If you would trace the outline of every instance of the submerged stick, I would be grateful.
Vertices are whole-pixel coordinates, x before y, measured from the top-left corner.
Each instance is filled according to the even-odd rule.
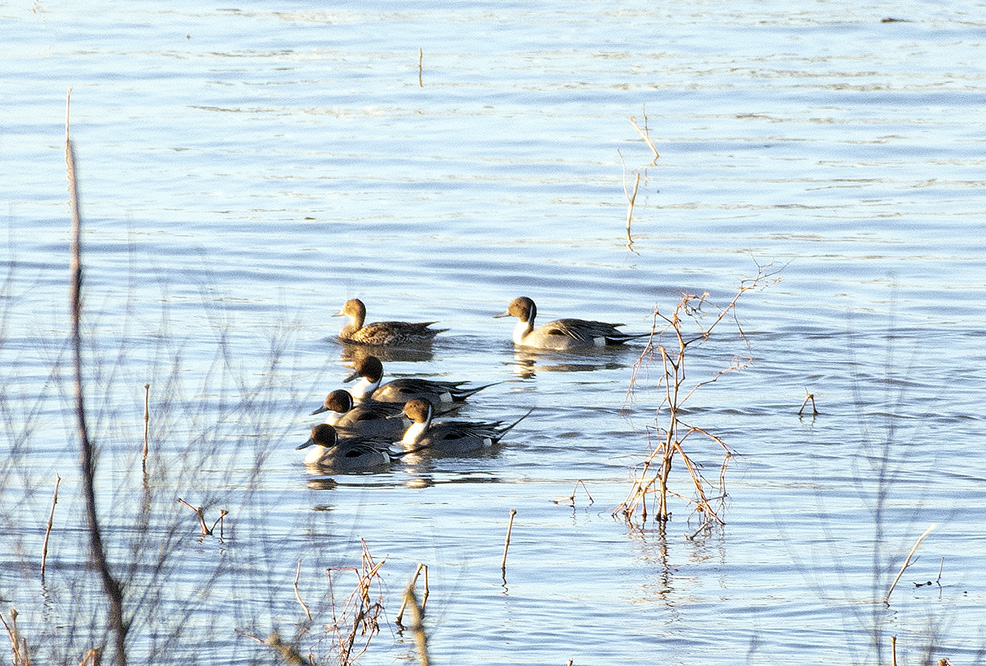
[[[515,509],[511,509],[510,514],[507,532],[506,534],[505,543],[501,565],[501,571],[505,573],[507,553],[509,548],[512,528],[514,518],[517,513]]]
[[[47,556],[49,539],[53,524],[53,519],[58,497],[58,490],[61,479],[56,472],[56,481],[54,489],[52,502],[43,543],[41,565],[41,576],[43,582],[46,568],[46,560]]]
[[[922,541],[928,534],[936,528],[937,524],[931,524],[927,529],[917,540],[905,559],[905,560],[901,568],[883,600],[884,604],[889,604],[889,599],[899,580],[910,563],[912,557]]]

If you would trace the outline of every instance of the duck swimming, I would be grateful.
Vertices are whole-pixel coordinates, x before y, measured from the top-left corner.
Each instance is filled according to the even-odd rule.
[[[504,426],[502,421],[494,422],[475,422],[451,420],[433,422],[434,408],[429,401],[415,398],[404,405],[404,413],[412,422],[400,443],[404,448],[406,453],[425,452],[440,455],[453,456],[478,452],[496,445],[503,436],[531,413],[533,409],[509,425]]]
[[[349,391],[337,390],[328,394],[322,406],[311,413],[312,416],[328,412],[325,422],[338,430],[362,436],[388,438],[388,441],[394,441],[400,438],[411,422],[404,417],[401,403],[381,402],[366,400],[357,405]]]
[[[535,329],[534,324],[537,313],[536,305],[532,299],[525,297],[520,297],[513,300],[506,311],[493,316],[499,318],[510,316],[517,317],[519,321],[514,330],[512,339],[515,345],[548,350],[574,350],[620,344],[632,339],[649,336],[651,333],[627,333],[617,329],[625,324],[612,324],[603,322],[570,318],[556,320],[545,324]]]
[[[449,329],[435,329],[429,328],[434,322],[411,323],[398,321],[378,322],[365,324],[366,310],[364,303],[358,299],[350,299],[345,303],[340,312],[331,316],[347,316],[351,320],[339,333],[338,338],[344,342],[378,346],[389,346],[410,345],[431,342],[436,335]]]
[[[296,448],[300,450],[312,446],[316,447],[307,453],[304,461],[306,465],[317,467],[320,471],[349,472],[363,471],[389,465],[397,458],[389,448],[390,442],[384,439],[365,437],[354,437],[340,438],[334,427],[327,424],[320,424],[313,428],[309,439]]]
[[[343,381],[347,382],[360,378],[350,391],[355,401],[371,400],[379,402],[394,402],[403,404],[418,397],[440,405],[442,411],[446,411],[452,404],[464,402],[468,397],[493,384],[465,388],[461,386],[464,382],[441,381],[417,378],[397,378],[382,385],[383,367],[379,359],[374,356],[367,356],[357,362],[351,375]]]

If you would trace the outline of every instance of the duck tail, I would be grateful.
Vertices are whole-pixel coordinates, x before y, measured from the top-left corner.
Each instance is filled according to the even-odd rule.
[[[478,392],[495,385],[504,382],[496,382],[476,387],[456,388],[453,392],[453,402],[462,402]]]
[[[501,429],[499,434],[500,438],[517,425],[531,414],[535,410],[532,407],[530,410],[515,421]]]
[[[619,331],[617,335],[606,336],[607,345],[611,345],[622,344],[631,340],[647,337],[652,335],[652,332],[640,333],[628,333]]]

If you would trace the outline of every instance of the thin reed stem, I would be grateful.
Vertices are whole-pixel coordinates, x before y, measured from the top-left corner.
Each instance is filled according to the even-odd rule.
[[[46,562],[48,551],[48,545],[53,523],[55,509],[58,499],[58,491],[61,478],[56,472],[56,482],[54,488],[52,502],[49,516],[46,527],[42,550],[41,567],[40,573],[42,581],[44,581],[46,568]]]
[[[109,608],[109,625],[115,637],[116,661],[120,666],[126,666],[127,660],[125,640],[127,629],[123,616],[123,593],[120,585],[111,573],[103,544],[96,505],[94,481],[95,477],[94,448],[88,434],[82,376],[82,341],[80,324],[82,304],[81,216],[75,156],[70,134],[70,110],[71,90],[69,90],[66,103],[65,138],[66,161],[72,228],[72,237],[70,263],[70,295],[71,345],[73,357],[77,428],[80,446],[80,454],[82,489],[89,530],[91,556],[102,581]]]
[[[633,242],[631,230],[632,220],[635,202],[639,186],[640,174],[636,172],[633,187],[631,194],[626,192],[626,185],[624,182],[624,190],[627,197],[628,203],[626,222],[627,247],[633,252]]]
[[[409,583],[408,588],[413,590],[420,575],[423,571],[424,577],[424,587],[421,605],[421,612],[424,612],[429,594],[428,571],[427,565],[419,563],[417,568]],[[406,594],[396,618],[397,625],[401,626],[404,612],[408,603],[408,598]]]
[[[142,462],[145,473],[149,449],[149,394],[150,384],[145,384],[144,389],[145,393],[144,398],[144,412],[143,449]]]
[[[884,604],[889,605],[889,599],[896,586],[904,572],[909,565],[912,557],[921,543],[928,534],[936,528],[937,524],[931,524],[921,536],[917,540],[906,557],[904,562],[883,600]]]
[[[575,484],[572,494],[570,496],[553,500],[554,504],[569,503],[574,509],[575,503],[575,496],[580,485],[581,485],[589,500],[590,505],[594,503],[594,501],[585,484],[582,479],[578,479]]]
[[[511,509],[506,537],[501,565],[501,571],[505,573],[507,554],[509,548],[511,535],[512,527],[516,513],[517,513],[515,509]]]
[[[300,558],[298,562],[293,586],[295,598],[303,609],[309,622],[311,622],[312,618],[310,610],[307,604],[302,600],[298,585],[301,572],[302,561]]]
[[[628,117],[629,121],[640,135],[644,141],[654,154],[654,158],[651,165],[655,165],[660,156],[659,153],[649,135],[646,131],[640,128],[633,117]],[[646,125],[646,114],[644,115],[645,121],[645,127]]]

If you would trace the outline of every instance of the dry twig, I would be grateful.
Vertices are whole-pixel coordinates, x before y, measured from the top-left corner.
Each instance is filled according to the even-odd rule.
[[[739,298],[746,292],[763,287],[776,273],[758,264],[756,277],[742,282],[735,296],[725,307],[720,308],[710,323],[701,323],[708,294],[685,294],[669,316],[655,309],[651,336],[635,366],[628,394],[633,391],[638,372],[648,359],[659,355],[663,370],[658,386],[664,392],[657,411],[667,410],[667,426],[663,429],[661,440],[644,462],[631,487],[626,498],[614,512],[622,514],[629,523],[639,510],[643,522],[647,520],[647,495],[654,492],[657,496],[656,520],[663,521],[669,520],[668,495],[677,495],[669,490],[668,481],[675,457],[680,458],[692,481],[696,497],[688,500],[709,520],[722,524],[721,516],[712,505],[706,489],[713,487],[692,461],[682,445],[693,434],[699,434],[723,448],[724,458],[720,468],[717,498],[721,506],[725,499],[725,471],[732,453],[723,441],[708,431],[690,425],[683,420],[681,414],[684,405],[699,388],[715,382],[726,373],[743,369],[750,363],[750,357],[734,360],[729,367],[690,387],[686,386],[686,364],[691,346],[709,339],[716,328],[731,314],[735,320],[735,307]],[[656,343],[659,322],[663,322],[675,343],[671,348]],[[686,334],[685,322],[690,319],[699,327],[696,335]],[[741,340],[746,340],[742,328],[737,320],[736,327]]]
[[[301,597],[298,585],[300,577],[302,561],[299,558],[293,586],[295,597],[296,599],[303,609],[309,622],[311,622],[312,618],[310,610]]]
[[[810,401],[812,409],[812,416],[817,416],[819,413],[816,407],[815,398],[813,394],[809,393],[806,388],[806,397],[798,411],[798,415],[801,416],[806,406]]]
[[[594,503],[594,501],[583,480],[579,479],[576,482],[571,496],[566,497],[553,500],[553,503],[557,504],[566,503],[570,503],[574,508],[575,502],[575,495],[580,484],[589,500],[590,505]]]
[[[100,666],[102,655],[102,648],[95,648],[89,650],[84,656],[82,660],[79,664],[79,666]]]
[[[146,466],[149,449],[149,392],[150,384],[145,384],[144,387],[145,392],[144,401],[144,418],[143,441],[143,448],[142,463],[145,475],[146,473]]]
[[[414,592],[413,587],[409,586],[405,593],[405,604],[411,608],[412,614],[412,623],[411,628],[414,633],[415,642],[418,655],[418,662],[419,666],[429,666],[429,660],[427,648],[427,639],[423,625],[423,605],[419,605],[416,596]]]
[[[505,575],[507,553],[509,548],[512,528],[514,518],[517,513],[515,509],[511,509],[506,537],[501,565],[501,570]]]
[[[653,142],[649,136],[648,132],[640,128],[633,117],[628,117],[629,121],[640,135],[644,141],[654,154],[654,158],[651,165],[655,165],[660,156]],[[644,113],[645,126],[646,128],[646,113]]]
[[[369,552],[365,541],[362,541],[363,552],[360,569],[351,568],[331,569],[327,571],[330,588],[330,596],[333,601],[333,628],[335,632],[340,664],[353,664],[368,648],[372,637],[379,632],[379,615],[383,611],[382,590],[379,572],[385,561],[375,562]],[[332,575],[333,571],[351,571],[357,574],[357,584],[342,611],[341,617],[336,613],[332,588]],[[370,596],[370,590],[375,582],[379,593],[377,600],[373,601]],[[357,640],[363,636],[362,642],[357,648]]]
[[[56,472],[56,479],[50,512],[46,528],[42,551],[41,566],[41,579],[44,580],[46,568],[46,562],[48,551],[48,546],[50,535],[53,525],[54,513],[58,498],[58,490],[61,480],[60,476]]]
[[[11,642],[12,652],[12,666],[30,666],[31,662],[28,653],[26,639],[20,636],[16,620],[18,616],[18,612],[15,608],[11,608],[9,612],[11,620],[10,625],[0,614],[0,622],[2,622],[7,632]]]
[[[424,612],[429,594],[428,567],[420,562],[408,586],[409,589],[414,590],[415,586],[420,574],[424,573],[424,587],[420,607],[422,615]],[[398,626],[402,626],[403,615],[409,600],[406,593],[401,607],[396,619]]]
[[[899,580],[910,563],[912,557],[923,540],[928,534],[936,528],[936,524],[931,524],[921,536],[917,540],[906,557],[904,562],[883,600],[884,604],[889,604],[889,599]]]
[[[271,648],[280,653],[281,657],[287,664],[296,665],[306,665],[313,666],[311,661],[302,656],[293,645],[284,643],[278,633],[274,632],[265,640],[251,634],[237,630],[236,633]]]

